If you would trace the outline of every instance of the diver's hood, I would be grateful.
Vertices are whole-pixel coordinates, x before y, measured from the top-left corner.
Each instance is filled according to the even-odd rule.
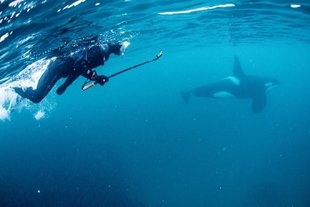
[[[110,46],[110,52],[115,54],[118,55],[123,55],[126,49],[130,44],[129,42],[125,41],[126,42],[116,43],[112,43],[108,46]]]

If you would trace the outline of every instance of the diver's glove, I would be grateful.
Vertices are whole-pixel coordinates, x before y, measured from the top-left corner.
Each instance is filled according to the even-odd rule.
[[[97,76],[95,81],[102,86],[109,81],[109,78],[108,77],[103,75],[98,75],[100,76]]]

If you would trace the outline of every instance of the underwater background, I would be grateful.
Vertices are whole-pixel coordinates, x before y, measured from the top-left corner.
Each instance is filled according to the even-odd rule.
[[[310,50],[310,2],[306,1],[215,0],[210,1],[194,0],[108,0],[104,1],[86,0],[71,1],[49,0],[38,1],[14,0],[0,0],[0,140],[0,207],[74,207],[164,206],[257,207],[310,207],[310,201]],[[49,55],[53,50],[63,45],[76,43],[87,36],[98,36],[103,41],[130,41],[130,45],[122,57],[112,56],[105,66],[97,69],[98,74],[110,74],[139,63],[154,58],[162,49],[164,54],[159,60],[113,78],[103,87],[97,86],[83,92],[80,88],[85,80],[81,76],[61,97],[55,94],[55,86],[42,103],[36,105],[24,100],[19,103],[9,87],[15,83],[26,84],[29,73],[42,69],[36,66],[25,72],[25,68],[34,62]],[[268,92],[267,105],[261,114],[251,113],[251,100],[193,98],[188,105],[183,102],[180,93],[231,75],[235,55],[239,57],[244,73],[276,77],[282,84]]]

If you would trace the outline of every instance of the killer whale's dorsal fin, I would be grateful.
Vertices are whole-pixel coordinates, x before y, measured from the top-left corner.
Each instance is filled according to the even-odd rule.
[[[245,75],[243,71],[238,57],[236,55],[234,58],[234,62],[233,75],[236,77],[240,77]]]

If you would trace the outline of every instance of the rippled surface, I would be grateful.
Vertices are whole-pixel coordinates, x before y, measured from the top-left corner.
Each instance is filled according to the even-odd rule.
[[[142,2],[133,0],[96,2],[87,0],[69,1],[50,0],[36,1],[14,0],[16,1],[1,0],[0,11],[0,56],[0,79],[4,79],[20,70],[27,64],[50,49],[56,48],[70,40],[75,40],[88,35],[100,35],[102,39],[132,39],[142,45],[155,46],[160,44],[168,47],[180,45],[227,44],[257,43],[263,41],[295,41],[310,42],[310,2],[300,0],[299,4],[294,4],[290,1],[278,1],[274,3],[267,1],[211,1],[185,0],[181,1],[167,0],[157,1],[153,0]],[[137,50],[142,49],[141,45]]]

